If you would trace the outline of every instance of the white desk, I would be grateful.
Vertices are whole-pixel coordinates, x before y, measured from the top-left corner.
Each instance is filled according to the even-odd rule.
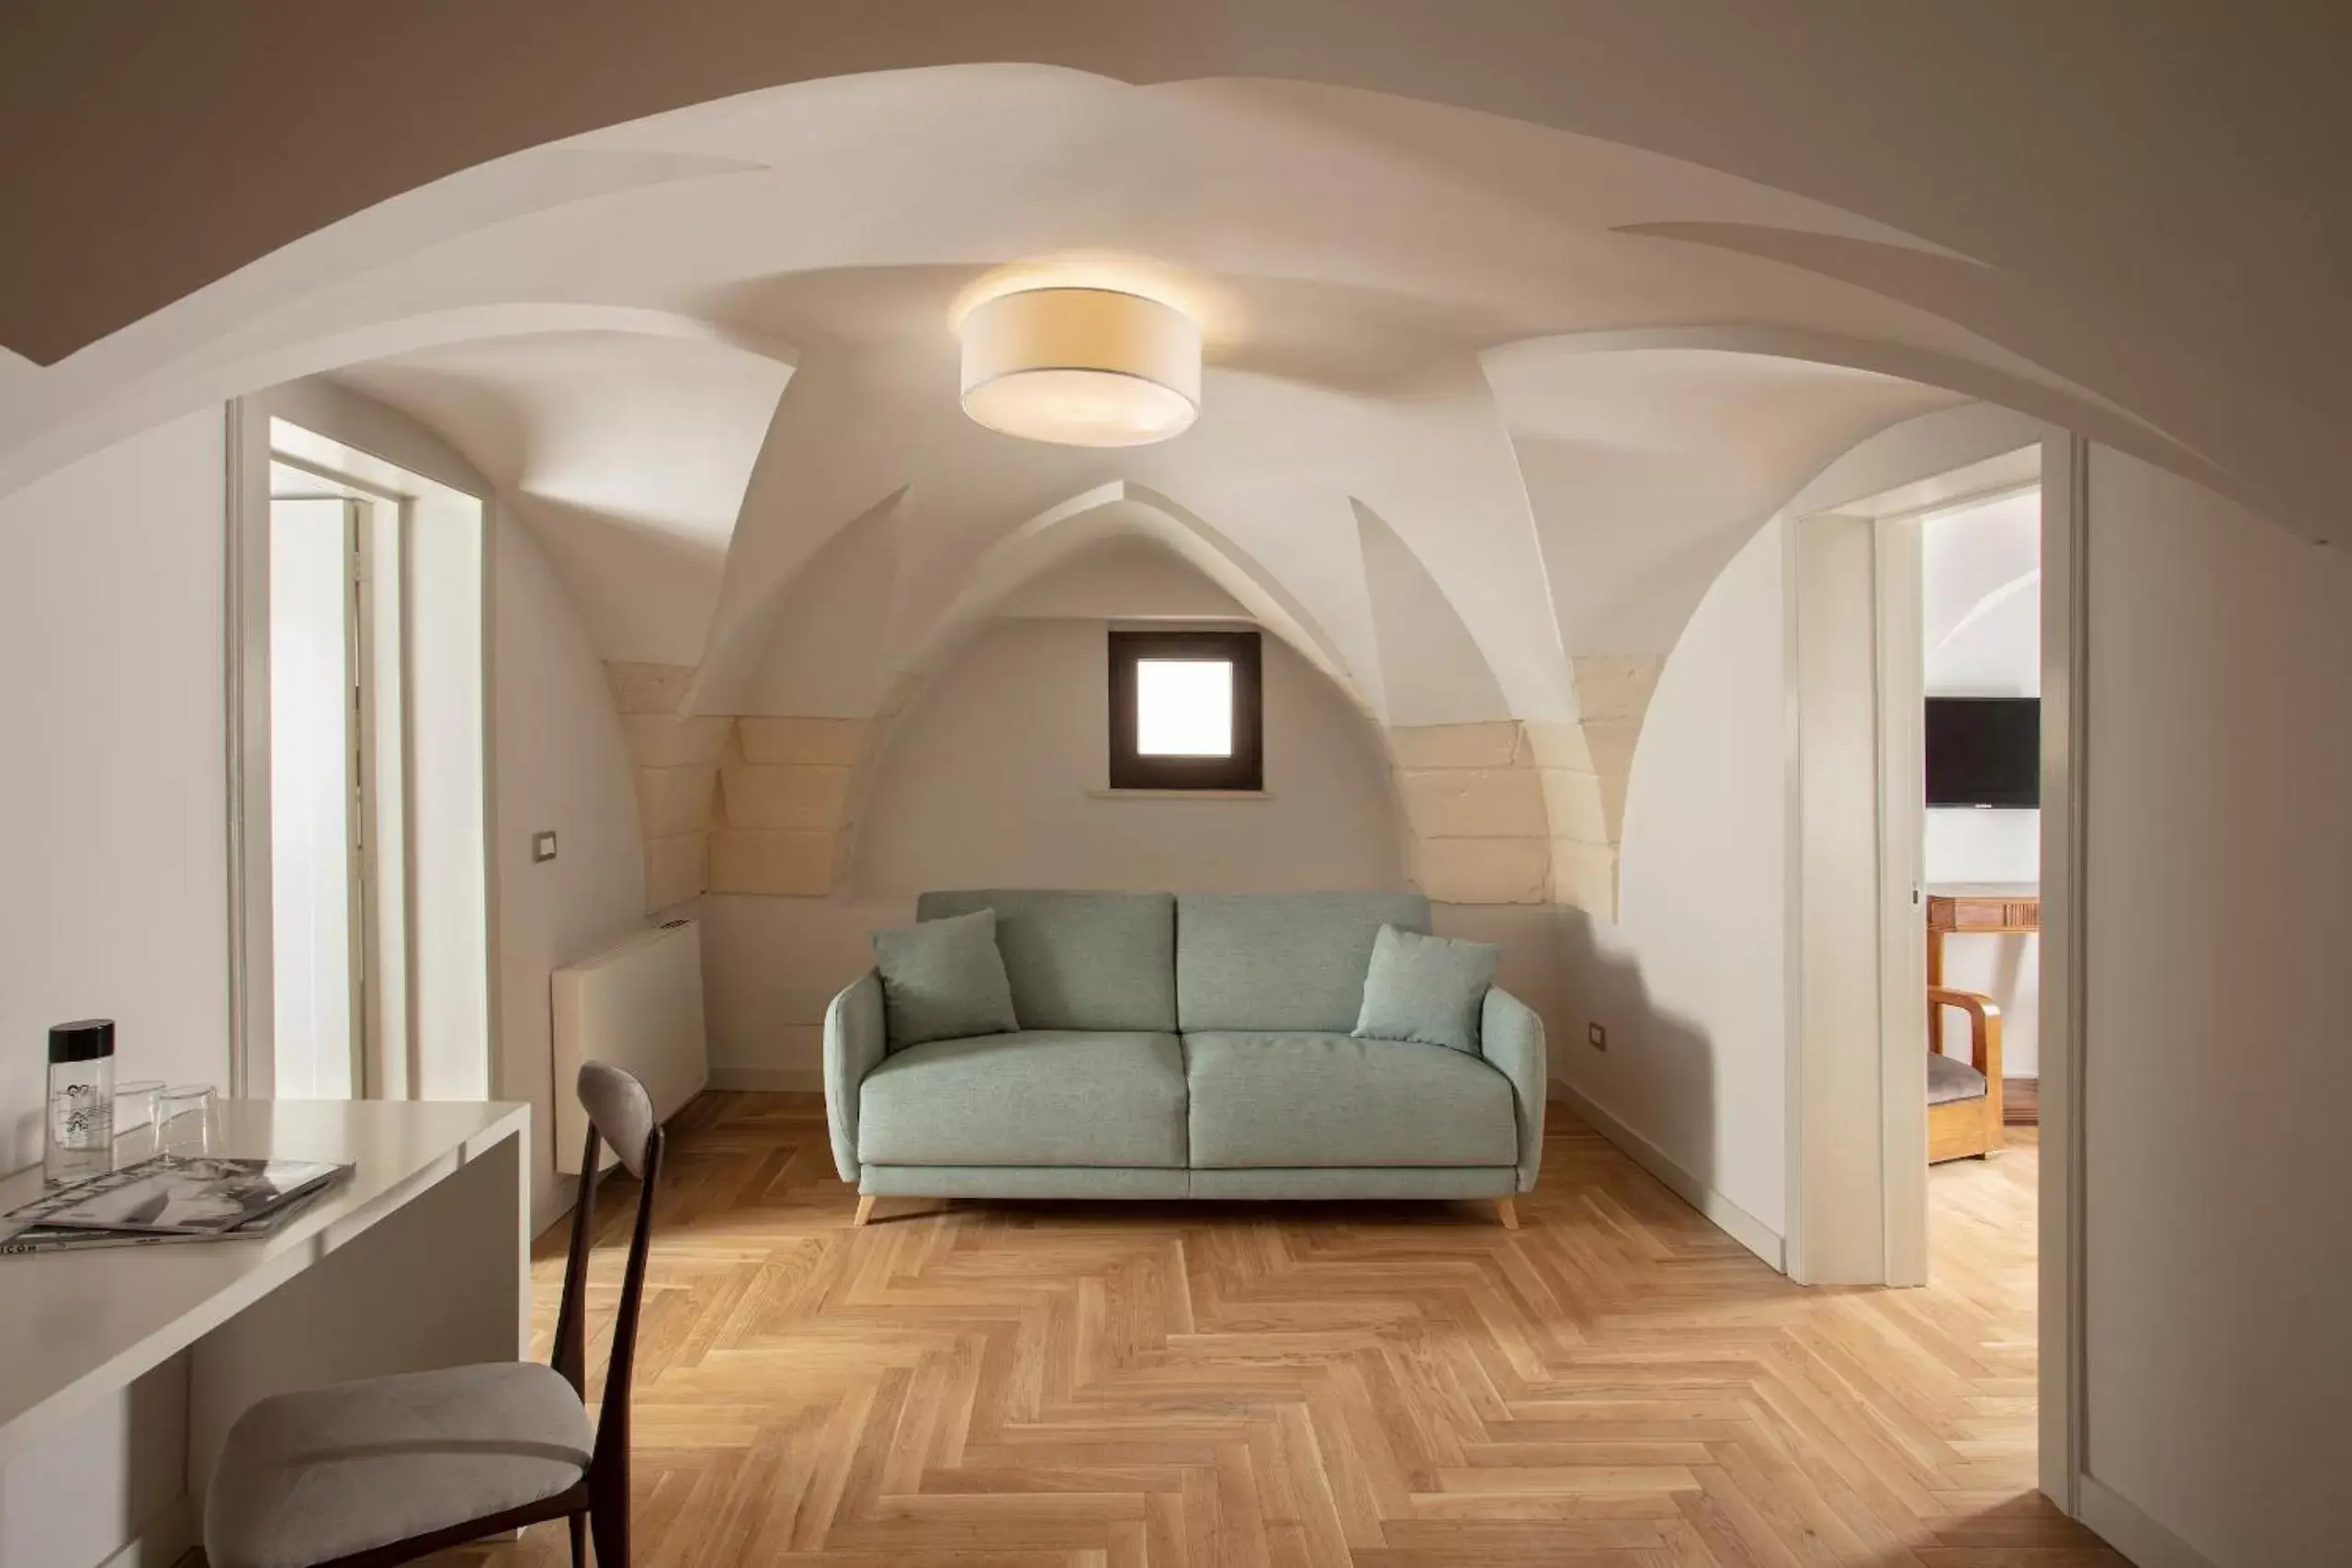
[[[271,1393],[359,1376],[518,1357],[529,1340],[527,1106],[505,1103],[223,1101],[220,1152],[353,1163],[356,1173],[266,1240],[171,1245],[0,1258],[0,1555],[13,1568],[55,1562],[92,1568],[130,1545],[122,1562],[172,1561],[175,1537],[195,1538],[198,1506],[222,1434],[246,1405]],[[153,1423],[185,1409],[179,1496],[161,1509],[129,1495],[156,1493]],[[151,1472],[142,1485],[89,1475],[92,1426],[144,1450],[119,1467]],[[185,1393],[131,1393],[186,1353]],[[0,1211],[38,1193],[36,1169],[0,1181]],[[93,1521],[93,1490],[118,1517]],[[28,1517],[54,1500],[56,1519]]]

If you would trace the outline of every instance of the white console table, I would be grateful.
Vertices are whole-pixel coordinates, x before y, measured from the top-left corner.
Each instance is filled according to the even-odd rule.
[[[353,1163],[356,1173],[266,1240],[164,1245],[0,1258],[0,1561],[23,1568],[167,1563],[195,1540],[203,1490],[226,1427],[255,1399],[284,1390],[393,1371],[516,1358],[528,1350],[528,1107],[511,1103],[223,1101],[220,1153]],[[35,1169],[0,1180],[0,1212],[38,1195]]]

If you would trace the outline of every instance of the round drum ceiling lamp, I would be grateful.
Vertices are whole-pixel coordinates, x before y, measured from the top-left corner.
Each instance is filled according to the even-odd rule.
[[[1041,442],[1098,447],[1138,446],[1171,438],[1193,424],[1199,409],[1202,348],[1199,325],[1175,308],[1136,294],[1098,288],[1046,287],[998,295],[971,307],[956,327],[961,344],[962,407],[975,422],[1000,432]]]

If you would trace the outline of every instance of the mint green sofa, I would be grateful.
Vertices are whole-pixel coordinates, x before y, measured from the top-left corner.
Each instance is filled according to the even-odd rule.
[[[929,919],[991,908],[1021,1031],[887,1050],[884,990],[870,971],[833,998],[823,1028],[826,1103],[836,1168],[865,1195],[987,1198],[1495,1199],[1513,1224],[1509,1198],[1533,1188],[1540,1160],[1547,1078],[1542,1022],[1498,987],[1484,998],[1478,1055],[1431,1044],[1352,1038],[1374,941],[1382,923],[1427,932],[1428,901],[1405,894],[1189,895],[986,890],[923,894],[917,917]]]

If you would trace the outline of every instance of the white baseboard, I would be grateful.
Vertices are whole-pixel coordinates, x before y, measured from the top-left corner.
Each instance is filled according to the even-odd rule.
[[[200,1545],[193,1500],[184,1495],[159,1511],[135,1537],[105,1560],[99,1568],[172,1568]]]
[[[2140,1508],[2095,1478],[2084,1474],[2078,1482],[2079,1520],[2140,1568],[2215,1568],[2210,1560],[2148,1517]]]
[[[708,1070],[708,1088],[714,1090],[775,1092],[822,1092],[822,1070],[713,1066]]]
[[[1785,1238],[1679,1164],[1655,1144],[1564,1080],[1554,1079],[1552,1094],[1711,1222],[1775,1269],[1786,1273]]]

